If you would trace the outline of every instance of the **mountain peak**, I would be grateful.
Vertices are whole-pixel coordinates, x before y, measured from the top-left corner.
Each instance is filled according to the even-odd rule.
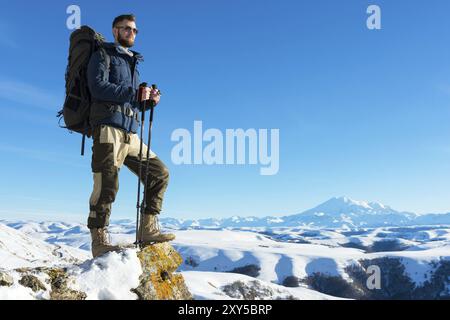
[[[320,213],[327,214],[333,216],[339,216],[342,214],[354,214],[363,215],[367,214],[372,215],[399,214],[400,212],[395,211],[390,207],[381,203],[376,202],[372,202],[361,200],[355,200],[345,196],[339,197],[334,197],[319,205],[303,213],[315,214]]]
[[[370,210],[370,206],[368,202],[366,201],[355,200],[345,196],[340,196],[342,197],[334,197],[325,202],[318,206],[328,205],[326,206],[345,206],[343,207],[356,206],[363,207]]]
[[[374,210],[385,211],[383,210],[392,211],[394,210],[388,206],[378,202],[371,202],[363,200],[357,200],[344,196],[334,197],[325,202],[315,208],[325,206],[329,208],[341,208],[356,207],[360,207],[361,209]]]

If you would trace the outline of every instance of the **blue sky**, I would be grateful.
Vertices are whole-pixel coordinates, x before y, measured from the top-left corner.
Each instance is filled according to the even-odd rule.
[[[122,13],[135,12],[140,31],[134,49],[146,56],[139,72],[145,81],[158,84],[164,94],[155,114],[152,148],[170,168],[171,179],[164,204],[163,215],[180,218],[222,217],[232,215],[255,216],[294,214],[315,206],[331,197],[344,195],[354,199],[378,201],[397,209],[421,213],[450,211],[450,18],[450,3],[445,0],[426,1],[298,0],[280,1],[256,0],[238,1],[206,0],[157,2],[153,1],[41,1],[37,3],[20,0],[13,3],[4,1],[0,5],[2,11],[0,46],[0,110],[2,122],[0,140],[0,218],[69,219],[85,220],[92,186],[90,140],[84,158],[79,155],[80,137],[58,128],[55,114],[62,102],[64,94],[64,77],[70,31],[66,27],[66,8],[72,3],[80,6],[82,24],[88,24],[112,40],[111,23],[113,18]],[[179,127],[193,131],[194,120],[202,120],[204,128],[280,129],[280,167],[277,175],[261,177],[258,165],[174,165],[169,154],[176,143],[170,140],[171,133]],[[136,178],[124,168],[120,174],[120,187],[111,218],[135,218]],[[366,28],[366,8],[371,4],[380,5],[382,12],[382,30],[371,31]]]

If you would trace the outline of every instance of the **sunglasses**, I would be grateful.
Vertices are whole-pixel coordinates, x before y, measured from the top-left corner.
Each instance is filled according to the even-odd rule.
[[[117,26],[116,28],[120,29],[124,29],[127,32],[133,32],[136,36],[138,33],[138,29],[130,27],[131,26]]]

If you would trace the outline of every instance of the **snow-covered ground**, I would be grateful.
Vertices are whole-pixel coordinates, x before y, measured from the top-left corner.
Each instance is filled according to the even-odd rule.
[[[450,226],[412,226],[402,227],[369,228],[350,231],[346,229],[312,229],[297,227],[265,228],[170,230],[178,236],[172,244],[185,260],[178,270],[183,274],[190,290],[196,299],[244,299],[240,292],[223,289],[237,282],[245,284],[257,291],[261,291],[261,298],[272,299],[324,299],[337,298],[312,290],[302,283],[296,289],[283,286],[284,281],[292,276],[302,280],[315,273],[337,276],[347,279],[346,267],[364,259],[373,259],[381,257],[400,257],[406,273],[419,286],[433,270],[432,262],[450,258]],[[136,296],[129,292],[139,277],[139,262],[130,258],[133,254],[126,256],[117,254],[98,259],[93,263],[90,259],[90,239],[89,232],[85,225],[74,223],[48,222],[4,221],[0,222],[0,270],[36,266],[72,266],[70,272],[81,282],[83,291],[88,292],[88,299],[131,299]],[[132,243],[134,239],[134,222],[126,220],[113,222],[109,229],[114,243]],[[24,289],[17,287],[18,298],[24,295]],[[42,298],[35,292],[28,297]],[[98,282],[99,277],[110,280]]]
[[[238,290],[233,291],[231,287],[229,291],[224,292],[223,288],[231,284],[239,282],[246,284],[250,284],[249,287],[255,289],[259,294],[267,299],[288,299],[311,300],[335,300],[340,298],[327,295],[304,287],[290,288],[280,285],[270,283],[241,274],[231,273],[199,271],[186,271],[181,272],[190,291],[196,300],[221,300],[246,299]]]
[[[348,272],[349,266],[362,266],[362,262],[387,257],[396,258],[404,268],[402,272],[408,276],[415,285],[420,286],[430,280],[437,269],[440,273],[440,279],[448,285],[450,278],[447,263],[450,259],[450,213],[422,215],[395,210],[388,206],[375,202],[359,201],[341,197],[331,199],[316,207],[299,214],[280,217],[234,217],[219,219],[214,218],[195,220],[161,218],[162,225],[176,234],[176,240],[171,243],[181,255],[184,261],[179,269],[196,299],[237,299],[248,298],[243,292],[258,292],[258,297],[268,299],[324,299],[335,298],[310,289],[305,283],[313,276],[319,274],[342,279],[350,283],[354,280]],[[78,285],[88,293],[88,299],[126,299],[136,297],[128,291],[135,283],[139,275],[139,265],[133,253],[112,254],[94,261],[90,260],[90,235],[86,226],[78,223],[15,221],[0,220],[0,270],[10,270],[22,267],[49,266],[68,266],[71,272],[78,280]],[[135,222],[130,220],[118,220],[111,223],[109,230],[113,243],[131,244],[135,237]],[[26,296],[22,287],[17,289],[17,297]],[[293,278],[298,280],[295,288],[291,287]],[[28,296],[32,298],[43,298],[35,293]],[[445,260],[445,266],[439,270],[438,265]]]
[[[93,260],[87,260],[86,262],[78,264],[68,264],[64,261],[52,264],[53,267],[66,267],[68,277],[72,280],[68,284],[70,289],[84,292],[87,300],[136,300],[137,296],[129,290],[136,288],[139,284],[139,277],[142,272],[140,261],[138,260],[135,249],[128,249],[119,253],[113,252]],[[8,275],[12,277],[14,284],[10,287],[4,286],[0,286],[0,300],[22,300],[49,299],[50,286],[49,281],[49,275],[44,270],[40,271],[33,271],[33,275],[38,279],[45,289],[34,291],[30,288],[21,285],[19,282],[23,275],[19,270],[4,268],[3,262],[0,272],[7,270]]]

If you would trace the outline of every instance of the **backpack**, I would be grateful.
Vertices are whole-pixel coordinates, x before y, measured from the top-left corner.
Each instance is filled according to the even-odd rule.
[[[81,155],[84,155],[85,136],[91,137],[91,130],[89,122],[89,118],[91,103],[91,95],[89,91],[87,77],[87,69],[90,58],[94,52],[100,50],[108,68],[110,64],[110,58],[103,46],[105,39],[102,35],[91,28],[87,26],[82,26],[71,34],[70,39],[69,56],[65,76],[65,91],[66,95],[63,107],[57,114],[59,127],[68,129],[70,133],[75,132],[82,134],[82,138]],[[60,125],[61,118],[64,120],[65,126]]]

